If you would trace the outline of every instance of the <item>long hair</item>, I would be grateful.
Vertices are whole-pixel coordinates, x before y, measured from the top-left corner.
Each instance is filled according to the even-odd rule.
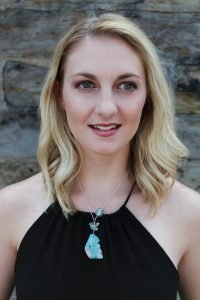
[[[41,168],[44,184],[46,188],[48,196],[52,202],[58,200],[66,217],[75,211],[69,196],[72,185],[78,174],[81,167],[81,157],[78,145],[70,132],[67,122],[65,111],[61,108],[57,83],[62,85],[64,74],[64,66],[66,59],[73,47],[75,45],[87,36],[107,36],[118,37],[127,43],[136,51],[143,63],[146,75],[147,99],[142,114],[140,123],[138,129],[131,142],[128,167],[129,174],[134,177],[138,186],[142,192],[146,200],[151,202],[152,211],[156,211],[164,196],[173,184],[175,179],[177,168],[181,159],[185,158],[188,154],[188,150],[177,137],[174,128],[174,113],[173,98],[169,88],[158,56],[155,47],[147,36],[134,21],[120,15],[108,13],[103,14],[98,17],[87,18],[83,19],[71,28],[59,42],[55,51],[50,69],[42,91],[40,104],[41,120],[41,127],[38,145],[37,156],[38,162]]]

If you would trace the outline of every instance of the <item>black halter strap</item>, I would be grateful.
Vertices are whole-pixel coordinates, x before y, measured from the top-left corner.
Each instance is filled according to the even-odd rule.
[[[129,200],[132,193],[134,187],[136,183],[135,181],[134,184],[133,184],[129,193],[126,199],[124,204],[123,203],[122,207],[125,206],[126,206],[127,202],[128,204],[128,200]]]

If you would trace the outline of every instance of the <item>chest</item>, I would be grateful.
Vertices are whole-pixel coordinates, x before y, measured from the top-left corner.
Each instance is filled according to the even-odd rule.
[[[19,300],[28,299],[78,299],[82,298],[93,299],[95,294],[97,299],[125,299],[129,300],[136,299],[145,300],[147,299],[162,300],[176,299],[177,283],[177,271],[169,258],[157,242],[145,228],[126,207],[111,215],[105,216],[101,219],[98,234],[103,253],[103,259],[97,260],[92,260],[87,257],[84,248],[86,242],[90,233],[90,229],[88,225],[91,220],[90,214],[84,213],[79,213],[75,216],[69,222],[62,216],[62,212],[55,213],[49,210],[38,218],[25,235],[19,247],[15,270],[16,272],[16,285],[17,295]]]

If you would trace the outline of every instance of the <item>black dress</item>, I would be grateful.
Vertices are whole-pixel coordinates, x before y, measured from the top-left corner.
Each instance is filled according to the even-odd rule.
[[[74,215],[69,217],[69,221],[64,217],[58,201],[51,205],[46,210],[34,223],[25,234],[18,250],[15,268],[17,300],[107,300],[176,300],[178,281],[178,272],[168,255],[154,238],[129,210],[126,206],[131,193],[130,192],[124,204],[118,211],[111,214],[106,214],[97,219],[100,224],[96,234],[100,239],[101,248],[103,253],[103,259],[89,259],[86,254],[84,248],[91,231],[88,224],[92,221],[91,213],[79,211]]]

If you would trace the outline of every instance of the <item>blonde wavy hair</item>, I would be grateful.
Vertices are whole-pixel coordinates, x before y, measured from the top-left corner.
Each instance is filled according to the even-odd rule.
[[[167,192],[173,184],[176,176],[176,171],[181,159],[185,158],[188,154],[188,150],[180,141],[176,135],[174,127],[174,110],[172,96],[163,72],[155,47],[147,36],[134,21],[125,17],[115,14],[108,13],[95,17],[82,19],[67,32],[58,44],[54,54],[51,66],[42,91],[40,104],[41,122],[41,129],[38,144],[37,157],[43,177],[43,181],[47,191],[47,195],[52,202],[58,201],[66,217],[76,211],[70,199],[70,191],[81,167],[81,157],[78,145],[72,135],[67,124],[66,113],[61,107],[59,100],[59,92],[57,87],[57,83],[62,84],[64,73],[64,64],[73,46],[79,42],[87,36],[112,36],[120,38],[130,45],[137,52],[143,63],[146,72],[147,92],[147,98],[143,111],[139,127],[131,142],[128,167],[129,175],[134,177],[138,186],[144,195],[146,200],[150,201],[152,209],[155,212]]]

